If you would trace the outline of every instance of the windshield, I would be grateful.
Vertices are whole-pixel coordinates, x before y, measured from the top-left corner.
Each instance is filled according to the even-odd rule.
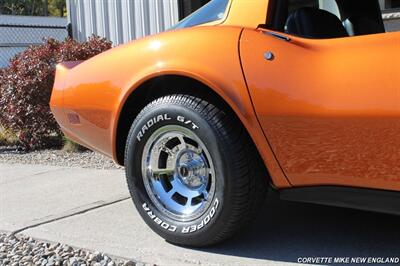
[[[210,22],[219,20],[224,18],[225,13],[229,3],[229,0],[213,0],[186,18],[181,21],[176,25],[172,29],[186,28]]]

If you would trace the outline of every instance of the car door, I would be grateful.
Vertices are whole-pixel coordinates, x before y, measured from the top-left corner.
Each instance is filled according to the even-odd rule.
[[[398,64],[400,58],[398,45],[399,33],[390,33],[331,39],[306,39],[260,29],[254,30],[244,29],[240,43],[240,52],[244,73],[257,116],[274,153],[288,179],[294,186],[325,185],[348,186],[394,190],[400,190],[400,100],[399,89],[400,79]]]

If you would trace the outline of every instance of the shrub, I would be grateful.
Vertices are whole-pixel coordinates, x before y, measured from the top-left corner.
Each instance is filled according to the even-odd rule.
[[[50,111],[49,102],[54,81],[56,64],[65,61],[69,61],[86,60],[102,52],[111,48],[111,42],[101,38],[93,36],[86,43],[79,43],[71,39],[67,39],[62,42],[51,39],[47,40],[43,45],[33,47],[33,46],[11,59],[9,67],[0,71],[1,80],[0,87],[0,123],[3,127],[16,133],[20,144],[27,149],[44,148],[55,144],[62,145],[62,135],[59,127]]]

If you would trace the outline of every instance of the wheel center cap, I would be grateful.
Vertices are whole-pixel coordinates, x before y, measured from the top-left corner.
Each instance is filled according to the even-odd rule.
[[[190,171],[187,166],[183,166],[181,167],[179,172],[180,172],[181,177],[186,178],[189,176],[189,171]]]
[[[179,177],[184,184],[190,188],[197,188],[205,184],[207,180],[206,173],[206,167],[204,162],[200,155],[191,153],[186,153],[179,159],[178,168],[178,173]]]

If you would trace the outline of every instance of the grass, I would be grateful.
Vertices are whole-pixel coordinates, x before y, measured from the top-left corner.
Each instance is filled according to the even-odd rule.
[[[10,130],[5,129],[1,124],[0,126],[0,146],[12,146],[17,145],[19,140],[18,139],[17,135]],[[67,152],[81,152],[86,151],[88,150],[84,147],[74,142],[68,138],[64,136],[63,138],[62,147],[62,151]],[[60,147],[58,143],[56,146]]]
[[[68,138],[64,136],[63,139],[63,146],[62,151],[67,152],[82,152],[87,150],[86,148],[74,142]]]
[[[0,145],[12,146],[18,143],[18,138],[16,134],[11,131],[6,129],[2,126],[0,124]]]

